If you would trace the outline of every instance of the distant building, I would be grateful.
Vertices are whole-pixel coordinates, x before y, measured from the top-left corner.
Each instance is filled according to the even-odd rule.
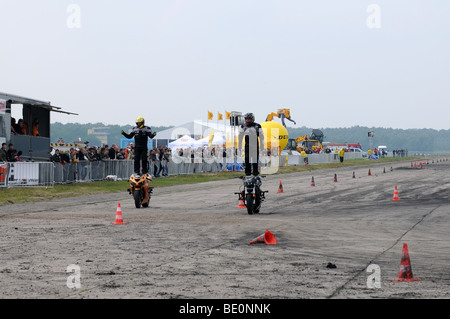
[[[92,128],[87,131],[88,135],[93,135],[97,137],[103,145],[109,144],[108,143],[108,135],[110,135],[110,128],[108,127],[95,127],[97,128]]]

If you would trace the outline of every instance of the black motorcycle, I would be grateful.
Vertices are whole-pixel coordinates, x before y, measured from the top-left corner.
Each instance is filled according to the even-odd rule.
[[[249,177],[245,176],[238,177],[243,180],[243,187],[244,189],[239,192],[234,193],[239,195],[239,200],[242,200],[247,209],[248,214],[255,214],[259,213],[262,203],[265,199],[265,193],[269,192],[261,190],[262,181],[260,176],[253,176]]]

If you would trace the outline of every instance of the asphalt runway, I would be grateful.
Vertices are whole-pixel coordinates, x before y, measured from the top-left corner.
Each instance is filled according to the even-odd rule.
[[[446,298],[450,298],[450,204],[450,162],[437,157],[434,162],[415,169],[409,161],[285,174],[269,175],[263,181],[263,189],[269,191],[259,215],[248,215],[245,209],[238,208],[237,192],[243,181],[238,179],[155,189],[149,208],[136,210],[132,197],[124,190],[123,194],[89,196],[29,204],[0,205],[0,298],[36,298],[101,299],[105,298],[192,299],[281,299]],[[408,247],[413,276],[421,281],[397,282],[404,242]],[[252,239],[262,234],[269,229],[277,239],[277,245],[249,244]],[[113,225],[118,202],[121,206],[125,225]],[[72,275],[78,275],[79,286],[70,286]],[[394,186],[398,186],[399,201],[393,201]],[[277,193],[281,180],[284,193]],[[78,267],[79,273],[73,271],[72,265]],[[315,187],[310,185],[314,176]]]

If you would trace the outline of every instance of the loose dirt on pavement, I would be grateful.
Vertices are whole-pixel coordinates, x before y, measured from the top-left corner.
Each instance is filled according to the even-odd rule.
[[[149,208],[135,209],[132,197],[124,190],[123,194],[87,196],[34,203],[0,206],[0,298],[91,298],[164,298],[217,298],[221,299],[274,298],[298,299],[335,298],[450,298],[450,272],[450,162],[438,159],[420,169],[412,167],[410,161],[387,164],[330,169],[268,176],[263,179],[263,189],[269,191],[259,215],[248,215],[245,209],[239,209],[237,194],[243,181],[237,179],[155,189]],[[403,243],[408,245],[413,275],[421,281],[415,282],[394,282],[399,273]],[[278,245],[249,244],[252,239],[262,234],[269,229],[277,238]],[[72,273],[67,271],[68,265],[78,265],[80,270],[80,288],[69,288],[66,281]],[[366,271],[369,265],[378,265],[381,288],[369,288],[368,279],[373,273]],[[125,225],[113,225],[118,202],[121,206]],[[397,184],[400,202],[391,201]],[[284,193],[276,193],[281,180]],[[310,186],[314,176],[315,187]]]

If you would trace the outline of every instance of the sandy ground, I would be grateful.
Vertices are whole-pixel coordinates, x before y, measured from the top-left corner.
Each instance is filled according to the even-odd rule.
[[[267,298],[299,299],[346,298],[352,299],[373,298],[450,298],[450,272],[450,161],[437,161],[420,169],[411,167],[408,162],[380,165],[370,166],[372,176],[368,176],[368,166],[363,166],[267,176],[262,187],[269,192],[259,215],[248,215],[245,209],[239,209],[237,192],[242,183],[239,179],[186,186],[178,186],[155,189],[149,209],[136,209],[130,195],[124,190],[123,194],[92,196],[27,204],[16,204],[0,207],[0,298],[43,298],[96,299],[103,298],[194,299],[203,298],[234,299]],[[413,274],[418,282],[394,282],[399,272],[403,243],[408,245]],[[81,288],[69,288],[67,267],[73,264],[79,266]],[[367,278],[373,273],[367,271],[368,265],[377,265],[380,270],[381,288],[368,288]],[[275,234],[278,245],[248,244],[253,239],[267,230]],[[125,225],[114,225],[117,204],[121,204]],[[400,201],[392,202],[395,184],[398,188]],[[281,179],[284,193],[276,193]],[[334,173],[339,181],[334,183]],[[316,186],[311,186],[312,176]]]

